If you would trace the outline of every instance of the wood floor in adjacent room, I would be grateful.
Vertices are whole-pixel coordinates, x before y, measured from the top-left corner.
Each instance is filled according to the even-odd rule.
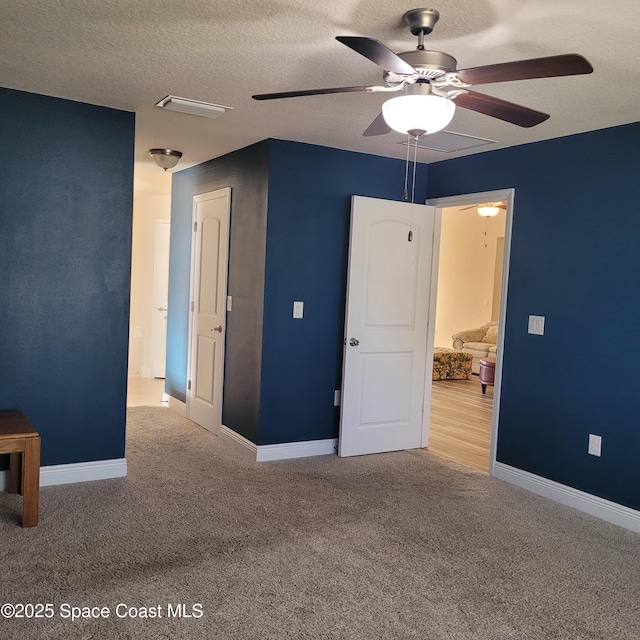
[[[431,417],[428,448],[432,453],[478,470],[488,472],[489,466],[492,410],[493,406],[493,387],[488,387],[485,395],[482,394],[481,385],[477,376],[470,380],[433,381],[432,386]]]
[[[167,406],[163,400],[163,396],[165,383],[165,379],[134,376],[128,377],[127,398],[127,407],[142,406]]]

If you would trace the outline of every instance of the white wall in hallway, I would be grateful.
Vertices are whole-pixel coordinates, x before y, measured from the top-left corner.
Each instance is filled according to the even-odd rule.
[[[156,219],[170,219],[171,205],[171,175],[160,170],[147,169],[141,170],[135,169],[134,178],[133,227],[130,317],[129,357],[128,376],[151,376],[151,337],[154,273],[155,223]]]

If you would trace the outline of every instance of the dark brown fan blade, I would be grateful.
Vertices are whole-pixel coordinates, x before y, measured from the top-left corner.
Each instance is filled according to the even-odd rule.
[[[371,91],[374,89],[369,86],[351,86],[349,87],[340,87],[294,91],[275,93],[253,95],[252,98],[256,100],[267,100],[283,98],[316,95],[355,92],[362,92]]]
[[[592,73],[593,67],[585,58],[577,54],[566,54],[554,56],[522,60],[459,70],[455,72],[463,82],[475,85],[509,81],[584,74]]]
[[[454,100],[456,105],[465,108],[512,123],[522,127],[532,127],[548,119],[549,115],[529,108],[478,92],[469,91],[468,93],[457,96]]]
[[[366,137],[373,136],[388,134],[391,130],[384,119],[382,112],[377,117],[369,126],[362,135]]]
[[[412,75],[416,73],[415,69],[396,54],[380,42],[374,39],[366,37],[348,36],[339,36],[335,39],[344,44],[373,62],[385,70],[400,75]]]

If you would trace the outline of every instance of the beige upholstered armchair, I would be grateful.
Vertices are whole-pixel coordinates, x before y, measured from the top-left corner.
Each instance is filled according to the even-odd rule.
[[[472,372],[478,374],[480,369],[480,360],[490,356],[495,357],[497,348],[498,330],[498,322],[494,321],[483,325],[479,328],[461,331],[456,333],[452,336],[454,349],[473,355]]]

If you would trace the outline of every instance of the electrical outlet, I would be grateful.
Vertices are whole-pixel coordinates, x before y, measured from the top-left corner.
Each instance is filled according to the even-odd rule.
[[[340,406],[341,400],[341,390],[335,390],[334,393],[334,405],[335,407]]]
[[[299,319],[303,318],[304,302],[300,301],[294,301],[293,306],[293,318],[298,319]]]
[[[601,449],[602,437],[598,435],[593,434],[589,434],[588,450],[588,454],[600,457],[601,455]]]

